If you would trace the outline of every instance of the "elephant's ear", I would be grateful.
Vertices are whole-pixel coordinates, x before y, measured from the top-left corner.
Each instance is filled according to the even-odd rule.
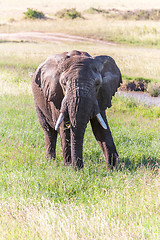
[[[50,57],[43,63],[39,66],[34,76],[35,82],[40,87],[43,94],[47,101],[53,101],[56,106],[59,110],[61,104],[61,100],[62,100],[64,96],[63,93],[59,80],[61,72],[59,70],[61,65],[67,57],[67,52],[66,52],[62,54],[53,55]]]
[[[114,97],[115,93],[122,82],[121,72],[120,71],[115,62],[111,57],[107,56],[98,56],[94,58],[97,62],[98,61],[99,66],[99,70],[101,74],[102,78],[102,84],[99,90],[97,98],[99,103],[99,106],[101,110],[105,110],[108,106],[109,109],[111,107],[111,103],[112,97],[113,95]]]

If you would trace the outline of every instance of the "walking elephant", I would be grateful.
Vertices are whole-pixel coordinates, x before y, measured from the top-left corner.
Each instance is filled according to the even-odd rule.
[[[46,153],[48,158],[55,158],[56,154],[56,147],[57,133],[60,134],[63,156],[64,165],[72,164],[74,169],[78,169],[83,168],[83,140],[86,127],[88,122],[90,121],[94,135],[102,150],[108,167],[115,166],[118,161],[118,155],[108,124],[105,112],[106,108],[111,108],[111,100],[122,80],[120,71],[115,62],[111,57],[102,55],[102,56],[91,57],[88,53],[74,50],[73,51],[55,55],[50,57],[38,67],[33,77],[32,87],[36,109],[39,120],[44,132],[45,138]]]

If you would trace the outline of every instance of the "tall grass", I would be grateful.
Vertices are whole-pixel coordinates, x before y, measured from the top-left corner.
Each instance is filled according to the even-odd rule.
[[[20,5],[18,1],[18,0],[7,0],[1,4],[1,14],[0,19],[5,19],[11,17],[20,17],[22,14],[28,7],[40,10],[48,14],[52,14],[59,10],[63,8],[76,8],[81,11],[88,9],[92,7],[103,9],[111,9],[113,8],[130,10],[133,9],[145,9],[160,8],[159,0],[152,0],[154,1],[146,0],[145,2],[137,0],[133,1],[127,0],[116,1],[108,0],[106,1],[92,0],[87,1],[83,0],[77,0],[73,2],[74,1],[68,0],[62,0],[56,1],[46,0],[45,3],[42,1],[34,0],[34,2],[31,0],[26,1],[22,0]]]
[[[1,143],[0,148],[1,155],[0,156],[1,167],[0,174],[1,178],[0,209],[1,213],[0,222],[0,234],[3,239],[98,239],[127,239],[131,238],[138,239],[158,239],[160,233],[159,222],[160,218],[159,211],[159,205],[160,201],[159,196],[160,176],[159,171],[160,155],[158,142],[160,141],[157,130],[160,126],[158,121],[159,109],[150,109],[143,107],[142,109],[131,102],[127,103],[122,99],[115,99],[112,110],[108,113],[109,122],[111,126],[120,157],[121,170],[111,172],[107,171],[105,162],[101,152],[96,142],[91,134],[90,126],[88,126],[84,142],[84,170],[81,172],[74,172],[71,167],[63,167],[60,143],[58,140],[57,158],[55,162],[47,162],[45,157],[43,133],[37,119],[34,107],[32,96],[18,94],[18,96],[8,95],[1,96],[1,105],[0,120],[1,118],[0,139]]]
[[[68,201],[64,204],[58,205],[49,199],[43,198],[38,201],[28,198],[27,201],[23,198],[19,198],[18,201],[12,198],[2,203],[1,207],[3,220],[1,223],[0,231],[2,239],[87,239],[159,239],[160,235],[159,223],[160,217],[158,213],[159,209],[159,198],[158,198],[160,183],[159,174],[155,178],[149,171],[141,169],[134,176],[129,173],[119,173],[109,174],[103,178],[103,185],[107,188],[101,188],[101,198],[99,195],[96,204],[92,204],[90,200],[92,196],[88,197],[88,204],[83,203],[77,204]]]
[[[0,64],[6,68],[8,67],[8,71],[10,72],[10,66],[12,71],[17,72],[17,68],[22,70],[18,72],[28,72],[29,75],[35,70],[37,66],[49,56],[56,53],[60,53],[66,51],[70,51],[74,49],[86,51],[93,56],[100,55],[108,55],[113,57],[117,63],[120,68],[122,73],[127,76],[134,77],[141,77],[153,79],[160,82],[160,70],[159,65],[160,53],[158,49],[151,49],[139,47],[130,47],[118,45],[114,46],[110,45],[102,45],[101,43],[75,42],[48,43],[42,42],[5,42],[0,44],[0,49],[1,53],[0,60]]]
[[[75,49],[87,51],[94,56],[102,54],[110,55],[115,59],[124,75],[159,79],[160,72],[158,63],[159,55],[158,49],[133,48],[129,47],[104,45],[97,43],[70,43],[18,42],[2,42],[0,46],[0,139],[0,239],[8,240],[13,239],[102,239],[160,239],[160,215],[159,211],[160,203],[160,150],[159,146],[160,140],[159,130],[160,126],[160,107],[147,107],[143,105],[138,105],[131,99],[127,100],[117,96],[112,101],[113,107],[107,110],[108,119],[120,158],[120,164],[118,170],[108,171],[103,155],[93,135],[89,123],[86,131],[84,141],[84,170],[79,172],[73,171],[72,166],[64,167],[61,150],[60,140],[58,137],[57,150],[57,156],[55,161],[47,161],[45,156],[44,139],[43,132],[37,118],[31,88],[31,78],[36,67],[49,55]]]
[[[123,21],[110,19],[106,19],[103,15],[95,14],[93,15],[86,15],[85,19],[69,20],[56,18],[56,19],[40,21],[16,21],[12,23],[6,24],[1,26],[1,32],[15,32],[26,31],[54,32],[56,32],[77,35],[114,42],[123,44],[127,44],[137,46],[155,47],[159,48],[160,25],[160,21],[134,21],[129,20]]]
[[[160,217],[159,213],[160,177],[159,167],[160,161],[160,151],[159,146],[160,138],[158,130],[160,127],[160,110],[158,107],[150,108],[144,106],[138,105],[133,101],[117,97],[114,98],[112,108],[107,111],[108,120],[111,128],[120,157],[120,169],[113,171],[108,171],[101,151],[92,134],[90,125],[88,125],[84,140],[84,170],[80,172],[73,171],[72,167],[64,167],[61,151],[60,140],[58,137],[57,152],[57,157],[55,161],[47,161],[45,157],[44,140],[44,136],[36,115],[33,99],[30,91],[25,92],[23,88],[19,89],[19,82],[15,73],[11,71],[9,76],[7,71],[3,69],[2,81],[6,82],[5,88],[13,89],[8,91],[1,89],[0,100],[0,180],[0,235],[2,239],[107,239],[158,239],[160,236],[160,230],[159,223]],[[29,89],[31,89],[31,80],[27,72],[23,72],[25,83],[21,82],[22,86],[27,84]],[[17,68],[17,74],[21,75],[21,69]],[[15,88],[17,85],[17,92]]]

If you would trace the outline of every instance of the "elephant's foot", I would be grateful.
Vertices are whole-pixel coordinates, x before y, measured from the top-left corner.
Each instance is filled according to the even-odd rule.
[[[53,152],[48,152],[46,153],[46,157],[49,161],[51,159],[55,160],[56,156],[57,155]]]
[[[51,145],[47,146],[49,145],[46,145],[46,155],[47,159],[53,159],[53,161],[56,157],[55,148],[54,149]]]
[[[64,159],[63,162],[64,166],[68,166],[71,165],[71,157],[68,157]]]
[[[80,158],[78,158],[74,161],[72,161],[72,165],[75,170],[79,170],[83,169],[83,160]]]
[[[114,152],[115,153],[109,153],[108,161],[107,162],[108,168],[112,169],[118,166],[119,164],[119,155],[118,154]]]

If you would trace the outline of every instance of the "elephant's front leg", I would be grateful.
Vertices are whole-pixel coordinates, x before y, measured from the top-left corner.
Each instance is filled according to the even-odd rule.
[[[36,109],[39,120],[40,123],[43,129],[45,136],[45,142],[46,154],[47,158],[54,159],[55,159],[56,155],[56,147],[57,135],[57,131],[54,130],[49,124],[45,116],[42,112],[40,108],[39,108],[37,104],[36,105]]]
[[[57,133],[54,129],[49,126],[48,125],[47,130],[44,130],[45,136],[45,142],[46,154],[47,158],[51,159],[55,159],[56,155],[56,145],[57,137]]]
[[[62,123],[60,127],[59,133],[60,135],[62,148],[63,158],[64,165],[68,165],[71,164],[71,151],[70,136],[70,130],[66,124],[64,123]]]
[[[119,161],[118,153],[117,152],[112,136],[107,120],[105,113],[106,112],[101,112],[101,114],[107,126],[107,127],[106,131],[99,123],[96,117],[90,120],[93,132],[97,141],[99,144],[102,150],[106,160],[106,163],[109,168],[115,166]]]

